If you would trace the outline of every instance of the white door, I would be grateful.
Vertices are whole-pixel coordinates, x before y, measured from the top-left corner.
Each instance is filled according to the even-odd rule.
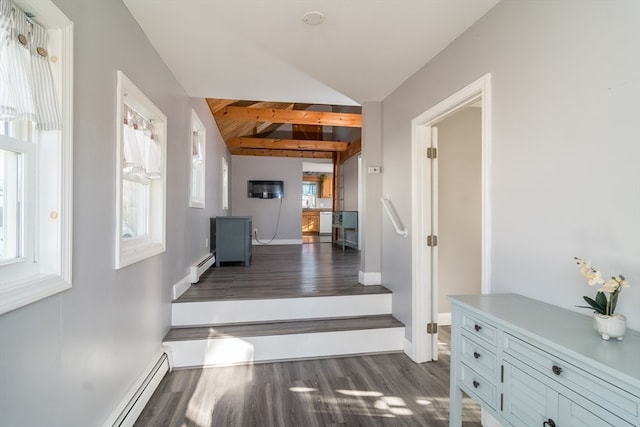
[[[437,241],[438,235],[438,158],[437,154],[438,150],[438,128],[434,126],[429,131],[430,137],[428,143],[431,149],[429,157],[429,167],[430,175],[427,188],[430,188],[430,206],[431,212],[430,216],[429,237],[427,239],[427,251],[430,255],[430,275],[427,279],[430,281],[431,285],[430,295],[428,295],[430,307],[430,316],[429,323],[433,325],[437,325],[438,319],[438,249]],[[434,361],[438,360],[438,336],[437,327],[428,336],[431,358]]]

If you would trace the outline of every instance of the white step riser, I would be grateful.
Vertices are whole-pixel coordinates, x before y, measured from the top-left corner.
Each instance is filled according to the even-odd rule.
[[[367,353],[398,351],[403,351],[404,327],[393,328],[373,329],[362,330],[268,336],[215,339],[207,340],[165,342],[164,344],[172,348],[174,367],[222,366],[258,362]]]
[[[172,326],[191,326],[217,324],[306,319],[362,316],[367,315],[390,314],[392,309],[392,294],[382,294],[347,296],[311,297],[278,299],[218,301],[183,303],[172,303]]]

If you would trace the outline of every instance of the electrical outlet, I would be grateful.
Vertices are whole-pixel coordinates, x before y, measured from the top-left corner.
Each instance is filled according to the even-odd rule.
[[[370,174],[380,174],[381,172],[381,167],[379,166],[370,166],[367,168],[367,172]]]

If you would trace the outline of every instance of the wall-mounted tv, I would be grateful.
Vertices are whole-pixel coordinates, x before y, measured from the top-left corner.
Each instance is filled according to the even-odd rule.
[[[284,195],[284,186],[283,181],[275,180],[248,180],[248,198],[272,199],[275,198],[281,199]]]

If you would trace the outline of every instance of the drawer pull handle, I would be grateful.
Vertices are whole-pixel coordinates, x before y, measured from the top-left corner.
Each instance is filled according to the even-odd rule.
[[[555,422],[551,419],[547,419],[549,420],[543,422],[543,427],[556,427],[556,426]]]
[[[473,355],[475,359],[479,359],[480,357],[480,353],[474,351]]]
[[[483,328],[480,325],[476,324],[475,324],[474,328],[477,332],[481,330]]]
[[[562,371],[562,368],[558,367],[557,365],[553,365],[552,368],[552,372],[556,375],[560,375]]]
[[[480,385],[480,383],[475,380],[474,380],[472,384],[473,384],[474,388],[478,388]]]

